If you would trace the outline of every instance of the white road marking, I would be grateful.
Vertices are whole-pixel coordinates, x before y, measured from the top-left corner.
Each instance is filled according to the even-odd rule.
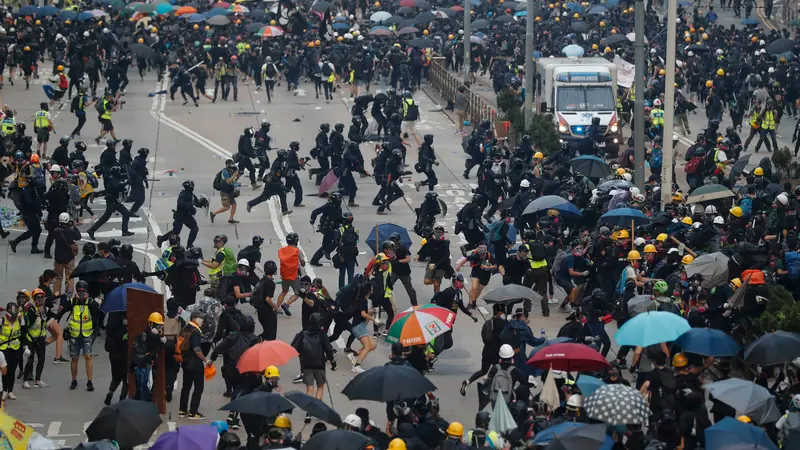
[[[94,233],[96,238],[103,238],[122,237],[122,230],[120,229],[113,228],[110,230],[102,231],[98,231]],[[129,228],[129,232],[130,231],[138,235],[141,234],[146,235],[148,230],[147,228]]]

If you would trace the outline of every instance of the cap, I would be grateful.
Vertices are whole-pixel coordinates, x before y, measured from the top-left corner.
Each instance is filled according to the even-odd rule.
[[[238,261],[237,265],[242,266],[248,266],[248,268],[250,264],[248,260],[243,258]]]

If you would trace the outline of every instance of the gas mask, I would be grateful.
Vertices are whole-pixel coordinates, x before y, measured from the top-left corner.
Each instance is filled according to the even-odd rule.
[[[160,325],[156,324],[150,330],[153,335],[157,335],[157,336],[162,334],[162,329],[164,328]]]
[[[483,255],[484,255],[487,253],[488,249],[489,248],[485,245],[479,245],[477,248],[478,254]]]

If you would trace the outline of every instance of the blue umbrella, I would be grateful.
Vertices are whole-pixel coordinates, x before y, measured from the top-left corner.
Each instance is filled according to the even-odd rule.
[[[385,30],[390,31],[390,29],[388,27],[384,26],[375,26],[371,28],[370,31],[371,32],[378,30]]]
[[[580,3],[576,2],[570,2],[566,4],[567,9],[568,9],[574,12],[582,13],[584,9],[582,5]]]
[[[697,354],[707,356],[727,357],[736,355],[740,351],[740,346],[729,336],[720,330],[707,328],[693,328],[680,336],[676,342],[683,351]]]
[[[189,23],[198,23],[206,21],[206,17],[201,14],[195,13],[194,14],[190,14],[186,16],[188,24]]]
[[[335,22],[331,27],[335,30],[348,30],[351,28],[349,24],[345,22]]]
[[[687,320],[673,313],[661,311],[653,311],[640,314],[626,322],[616,333],[615,339],[619,345],[637,346],[644,347],[656,344],[675,341],[679,337],[690,330],[691,328]]]
[[[127,311],[127,296],[128,288],[155,293],[158,291],[147,285],[142,283],[129,283],[117,287],[108,294],[101,305],[101,310],[106,313],[117,311]]]
[[[590,155],[583,155],[569,161],[570,165],[575,172],[581,172],[584,176],[592,178],[604,178],[610,174],[610,170],[606,161],[596,156]]]
[[[746,18],[739,22],[743,25],[758,25],[759,23],[760,22],[756,19],[754,18]]]
[[[681,6],[685,7],[693,5],[693,2],[688,0],[682,0],[678,2],[678,5]]]
[[[739,450],[749,449],[772,450],[778,450],[778,448],[771,440],[764,430],[751,424],[744,423],[730,417],[727,417],[705,430],[705,450],[721,450],[729,448]]]
[[[597,6],[593,6],[589,11],[589,14],[603,14],[608,12],[609,11],[607,7],[603,5],[595,5]]]
[[[514,16],[519,17],[527,17],[527,11],[520,11],[516,13],[515,12]]]
[[[523,216],[531,214],[537,214],[552,209],[556,209],[563,213],[576,215],[580,216],[581,215],[577,208],[566,199],[560,196],[554,195],[548,195],[536,199],[527,205],[523,211]]]
[[[67,20],[71,20],[75,19],[78,14],[76,11],[70,10],[63,10],[58,13],[58,19],[65,21]]]
[[[772,55],[774,57],[779,60],[781,58],[785,58],[787,61],[792,59],[795,55],[790,51],[786,52]]]
[[[610,8],[618,6],[620,2],[620,0],[609,0],[606,2],[606,6],[607,6]]]
[[[583,56],[584,52],[584,48],[578,45],[572,44],[563,48],[562,51],[563,54],[568,57],[578,57]]]
[[[214,16],[221,15],[228,15],[229,11],[226,10],[221,8],[214,8],[204,13],[203,14],[207,17],[205,18],[210,18]]]
[[[172,12],[172,5],[169,3],[160,3],[156,8],[156,13],[160,15],[164,15],[168,14]]]
[[[17,15],[23,16],[26,15],[35,15],[38,10],[39,9],[35,6],[31,5],[27,5],[22,7],[17,11]]]
[[[618,208],[608,212],[600,217],[600,222],[625,228],[633,226],[647,225],[651,220],[642,211],[630,208]]]
[[[366,243],[376,255],[379,251],[379,247],[382,242],[389,240],[390,235],[396,232],[400,234],[400,240],[403,245],[409,248],[412,244],[411,239],[407,230],[401,226],[390,223],[383,223],[372,228],[366,240]]]
[[[578,428],[586,425],[585,423],[565,422],[558,425],[552,426],[545,429],[536,434],[532,443],[536,446],[546,447],[554,439],[556,435],[560,435],[569,430],[574,428]]]
[[[605,384],[602,380],[588,375],[580,374],[578,379],[576,382],[577,385],[584,397],[584,398],[589,396]]]
[[[59,14],[59,9],[53,6],[47,5],[38,8],[36,15],[40,17],[46,17],[55,16]]]
[[[481,0],[471,0],[471,5],[476,6],[481,4]]]
[[[74,20],[79,21],[83,21],[90,20],[94,18],[94,16],[88,12],[85,11],[80,13],[76,16]]]

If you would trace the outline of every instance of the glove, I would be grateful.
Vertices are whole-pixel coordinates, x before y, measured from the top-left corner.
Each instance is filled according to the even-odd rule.
[[[589,270],[585,271],[581,273],[584,277],[588,276],[590,272],[588,271]]]
[[[163,335],[160,339],[162,343],[166,343],[167,338],[164,336]]]
[[[731,304],[726,302],[723,306],[724,310],[725,308],[726,310],[731,309]]]
[[[471,317],[474,323],[477,323],[478,321],[477,317],[471,316],[473,317]]]

